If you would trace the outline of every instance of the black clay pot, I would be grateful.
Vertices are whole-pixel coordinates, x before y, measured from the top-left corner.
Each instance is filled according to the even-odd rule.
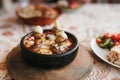
[[[30,35],[34,32],[30,32],[32,33],[29,33],[23,37],[20,43],[22,54],[24,61],[31,65],[35,67],[36,67],[40,68],[38,67],[46,68],[55,68],[62,67],[72,62],[74,59],[76,57],[79,45],[77,38],[72,34],[68,32],[65,32],[68,36],[69,37],[72,39],[73,39],[73,48],[65,53],[60,54],[56,54],[50,55],[40,54],[32,52],[25,47],[24,45],[24,41],[25,37]],[[51,31],[49,30],[43,30],[46,31]]]

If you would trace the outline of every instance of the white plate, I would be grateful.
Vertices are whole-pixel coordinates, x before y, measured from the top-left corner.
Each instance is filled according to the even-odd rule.
[[[108,55],[110,51],[106,49],[103,49],[98,46],[96,42],[96,39],[93,39],[91,42],[91,47],[94,53],[100,58],[107,63],[118,68],[120,68],[120,66],[117,65],[112,63],[113,62],[108,61],[107,59],[107,55]]]

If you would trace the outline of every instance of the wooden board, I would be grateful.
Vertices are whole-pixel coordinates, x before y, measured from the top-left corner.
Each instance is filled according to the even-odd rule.
[[[86,77],[91,72],[93,65],[93,59],[91,57],[89,52],[82,46],[79,47],[79,50],[77,55],[74,61],[68,65],[64,67],[56,69],[38,69],[30,66],[24,63],[24,62],[21,55],[20,47],[18,46],[12,50],[8,55],[7,60],[7,67],[9,74],[17,80],[80,80]]]

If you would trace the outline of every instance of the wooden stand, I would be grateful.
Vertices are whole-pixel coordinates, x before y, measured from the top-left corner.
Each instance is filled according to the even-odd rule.
[[[61,68],[53,69],[38,69],[30,66],[24,63],[24,62],[21,55],[20,47],[18,46],[12,50],[8,55],[7,60],[7,67],[9,74],[17,80],[80,80],[84,78],[91,72],[93,65],[93,59],[91,57],[89,52],[82,46],[79,47],[78,55],[77,56],[73,62],[66,66]]]

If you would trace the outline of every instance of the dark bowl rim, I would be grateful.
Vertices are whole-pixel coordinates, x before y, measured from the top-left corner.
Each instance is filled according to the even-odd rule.
[[[52,55],[46,55],[46,54],[38,54],[38,53],[33,52],[29,50],[24,46],[24,40],[26,36],[27,36],[33,33],[33,31],[32,32],[30,32],[24,36],[23,37],[20,42],[21,49],[24,49],[27,50],[27,52],[29,52],[32,53],[33,55],[38,55],[38,56],[46,56],[46,57],[61,57],[61,56],[65,56],[74,52],[74,51],[77,50],[78,47],[79,47],[79,43],[77,37],[71,33],[66,31],[65,32],[67,35],[70,35],[70,36],[74,37],[72,38],[75,43],[75,45],[73,46],[73,48],[66,52],[61,54],[52,54]],[[44,31],[51,30],[51,29],[44,29]],[[74,38],[74,39],[73,38]],[[75,40],[75,41],[74,40]]]

